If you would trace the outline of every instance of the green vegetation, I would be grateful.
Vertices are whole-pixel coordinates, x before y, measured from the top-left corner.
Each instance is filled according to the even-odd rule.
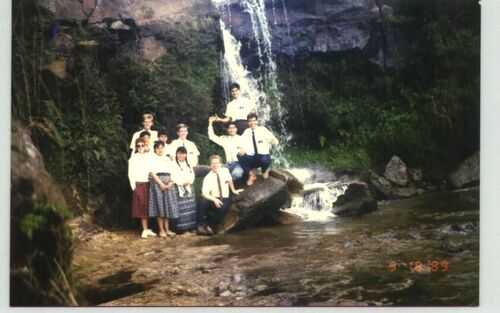
[[[360,52],[314,56],[296,64],[294,70],[297,75],[291,76],[287,66],[280,74],[283,85],[283,102],[292,113],[288,121],[289,129],[301,129],[295,136],[298,149],[324,149],[319,155],[329,155],[323,160],[335,168],[344,164],[367,164],[376,168],[385,164],[393,154],[399,155],[411,166],[421,166],[430,170],[446,172],[479,149],[479,7],[475,1],[463,0],[451,2],[447,1],[403,1],[395,7],[395,14],[389,21],[389,26],[394,36],[395,47],[394,66],[385,69],[373,64]],[[413,48],[409,42],[417,43]]]
[[[10,303],[15,306],[22,305],[77,305],[77,301],[71,275],[71,264],[73,249],[70,230],[64,223],[72,216],[66,208],[44,203],[25,203],[12,211],[11,234],[11,282]]]

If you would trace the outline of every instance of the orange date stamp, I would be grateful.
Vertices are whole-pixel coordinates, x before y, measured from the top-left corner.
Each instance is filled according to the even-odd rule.
[[[448,272],[450,264],[447,260],[443,259],[444,260],[429,260],[425,261],[417,260],[412,261],[403,263],[404,262],[397,262],[393,260],[389,261],[388,267],[391,272],[393,272],[399,269],[407,269],[413,273],[419,273],[428,272],[432,273],[441,272]]]

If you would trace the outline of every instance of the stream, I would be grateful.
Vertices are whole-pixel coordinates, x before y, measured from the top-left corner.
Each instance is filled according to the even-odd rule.
[[[80,292],[90,305],[130,306],[341,306],[476,306],[479,301],[479,187],[456,191],[427,194],[410,199],[379,202],[379,207],[375,212],[356,218],[332,218],[320,221],[305,221],[297,224],[250,229],[213,237],[186,235],[167,240],[156,238],[141,240],[137,234],[130,232],[100,232],[77,246],[74,260],[75,276]]]

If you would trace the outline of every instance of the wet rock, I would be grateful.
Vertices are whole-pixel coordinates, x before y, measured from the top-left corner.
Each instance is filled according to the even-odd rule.
[[[461,188],[461,187],[474,185],[479,183],[480,175],[480,152],[478,151],[472,156],[467,159],[461,163],[455,171],[450,174],[449,179],[452,184],[455,188]]]
[[[297,193],[298,192],[304,188],[304,184],[300,181],[292,174],[288,171],[284,169],[272,169],[269,174],[273,177],[280,179],[286,182],[289,192],[293,193]]]
[[[259,178],[252,186],[246,187],[244,191],[234,198],[233,203],[223,220],[217,229],[217,233],[223,233],[232,230],[236,230],[250,227],[256,225],[265,225],[276,224],[279,219],[279,210],[287,199],[288,195],[287,182],[270,176],[267,180]]]
[[[418,183],[422,181],[423,177],[423,172],[421,169],[415,168],[409,168],[408,170],[408,174],[412,181]]]
[[[407,167],[405,163],[397,156],[393,156],[389,162],[386,166],[385,170],[384,175],[389,181],[397,185],[402,187],[406,186],[408,182],[408,178]]]
[[[381,199],[386,199],[391,198],[391,194],[392,186],[390,182],[386,179],[385,178],[380,176],[373,172],[371,172],[370,175],[369,181],[371,184],[375,189],[377,191],[382,195]]]
[[[350,184],[344,194],[338,197],[337,201],[333,204],[333,208],[332,210],[335,215],[348,217],[353,216],[357,216],[373,211],[377,209],[377,203],[370,194],[367,184],[362,182]]]
[[[424,192],[422,189],[418,189],[413,187],[396,187],[391,190],[390,197],[393,198],[407,198],[415,196],[423,193]]]
[[[302,217],[296,214],[295,214],[288,212],[283,211],[279,211],[279,220],[278,220],[280,224],[287,225],[294,224],[298,223],[302,221]]]

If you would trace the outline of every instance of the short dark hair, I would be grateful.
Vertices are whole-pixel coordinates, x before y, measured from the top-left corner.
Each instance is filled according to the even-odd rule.
[[[165,135],[168,137],[168,133],[166,129],[167,128],[163,128],[163,127],[159,129],[158,132],[158,136]]]
[[[234,125],[236,128],[237,126],[235,122],[236,121],[231,121],[227,124],[227,128],[228,127],[232,125]]]
[[[235,88],[238,88],[236,89],[240,90],[240,86],[239,84],[235,82],[236,83],[232,83],[229,87],[229,90],[231,90]]]
[[[145,137],[143,136],[147,136],[151,137],[151,134],[147,131],[142,131],[139,135],[140,138]]]
[[[247,120],[249,120],[253,118],[256,118],[254,119],[258,120],[258,118],[257,114],[252,112],[253,113],[249,113],[247,116]]]
[[[155,149],[159,147],[161,144],[161,146],[165,146],[164,142],[159,140],[158,140],[154,142],[154,144],[153,148]]]

